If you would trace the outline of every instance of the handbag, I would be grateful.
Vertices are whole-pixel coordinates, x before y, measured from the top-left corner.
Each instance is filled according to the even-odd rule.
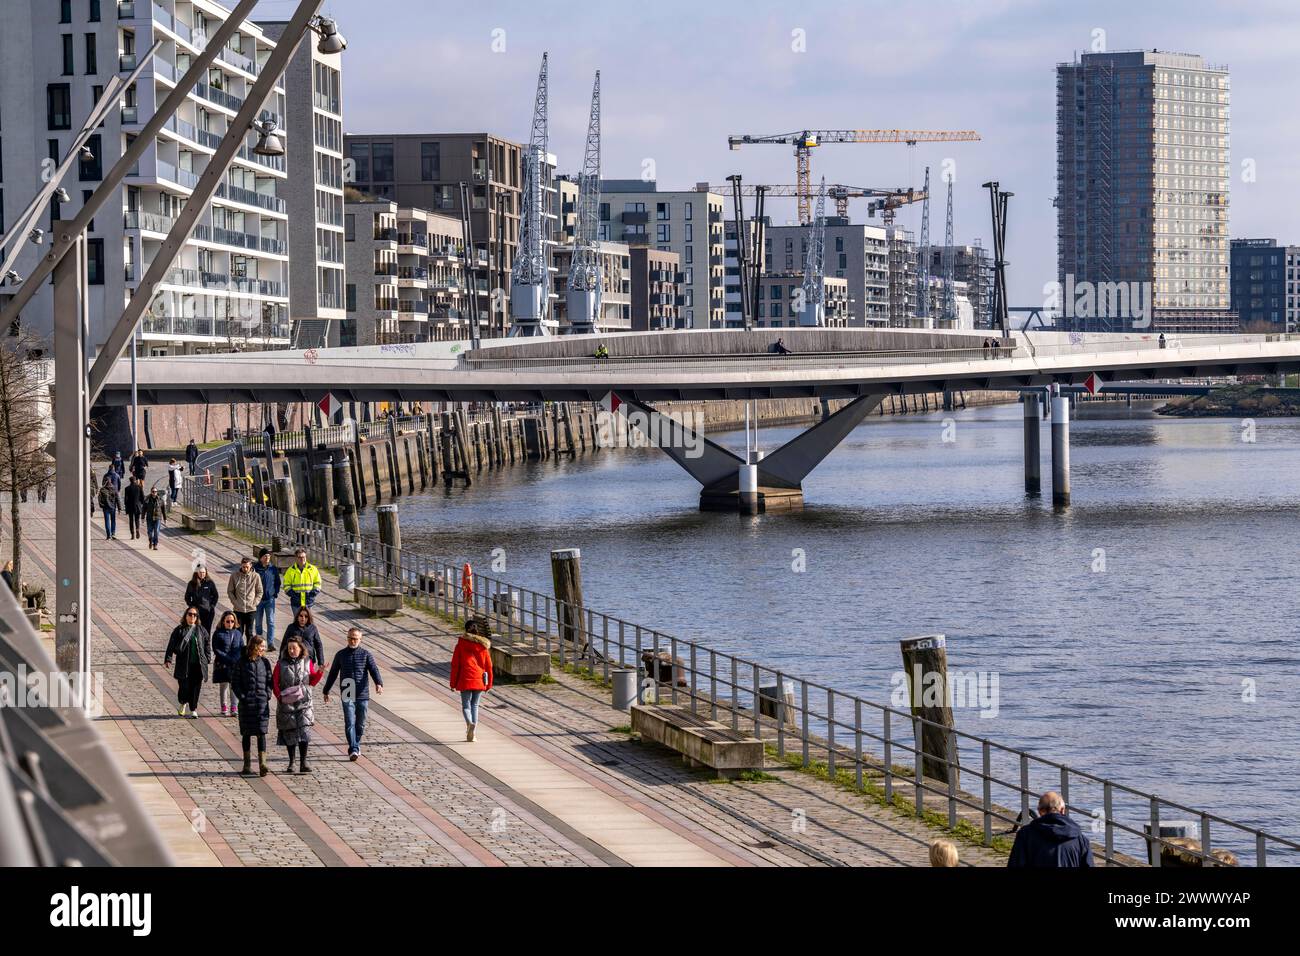
[[[280,700],[282,704],[296,704],[302,701],[305,695],[305,686],[302,682],[282,689],[280,693]],[[307,669],[309,674],[310,668]]]

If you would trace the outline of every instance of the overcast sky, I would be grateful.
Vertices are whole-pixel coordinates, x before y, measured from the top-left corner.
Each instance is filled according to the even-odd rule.
[[[661,188],[682,189],[739,171],[749,183],[793,183],[795,162],[789,148],[775,145],[728,150],[728,133],[782,134],[804,128],[974,129],[983,137],[979,143],[900,145],[828,145],[813,152],[813,179],[877,187],[920,185],[924,166],[955,160],[955,238],[991,246],[986,179],[997,179],[1010,191],[1008,281],[1012,305],[1041,304],[1043,284],[1055,279],[1055,65],[1103,41],[1107,50],[1150,48],[1195,53],[1231,69],[1231,234],[1300,243],[1300,227],[1293,225],[1299,202],[1296,50],[1300,50],[1300,6],[1294,0],[1064,3],[1011,0],[912,3],[737,0],[578,3],[437,2],[433,0],[327,0],[349,43],[344,66],[344,121],[346,132],[487,131],[518,140],[527,138],[540,53],[550,52],[550,137],[562,171],[576,171],[581,162],[593,71],[602,70],[603,175],[634,179],[651,159]],[[292,0],[263,0],[258,16],[286,17],[294,7]],[[941,192],[930,213],[933,239],[943,241],[944,212]],[[899,219],[919,234],[920,206],[900,213]],[[792,204],[778,203],[776,222],[794,217]],[[1242,162],[1254,160],[1255,182],[1243,181]]]

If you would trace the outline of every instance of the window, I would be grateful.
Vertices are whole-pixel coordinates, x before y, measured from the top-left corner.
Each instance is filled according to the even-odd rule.
[[[440,178],[440,144],[436,142],[421,142],[421,180],[426,181],[434,181]]]
[[[661,202],[656,204],[656,218],[660,221],[665,221],[671,219],[671,205],[668,203]]]
[[[685,248],[685,258],[684,262],[687,264],[693,264],[693,246],[687,245]]]
[[[610,220],[610,204],[607,202],[602,202],[599,206],[599,219],[606,222]]]
[[[689,243],[693,241],[693,224],[689,223],[685,224],[685,231],[684,240]]]
[[[88,22],[99,22],[101,18],[100,0],[88,0]]]
[[[349,156],[353,165],[353,177],[355,182],[368,183],[371,178],[370,173],[370,144],[365,142],[353,142],[348,144]]]
[[[670,224],[661,223],[657,225],[657,242],[666,243],[671,241],[670,230]]]
[[[85,72],[88,74],[95,74],[98,72],[97,67],[97,50],[96,45],[97,35],[94,33],[85,33],[85,47],[86,67]]]
[[[51,130],[70,130],[71,124],[70,84],[50,84],[47,88],[47,127]]]
[[[355,214],[345,214],[345,241],[355,241]]]
[[[346,286],[346,300],[345,307],[347,311],[352,312],[357,311],[356,300],[356,285],[349,282]]]
[[[373,180],[377,182],[393,182],[394,178],[393,151],[393,143],[371,143],[371,170]]]
[[[71,23],[71,0],[60,0],[60,23]]]
[[[87,240],[87,267],[88,283],[92,285],[104,285],[104,240],[100,238]]]
[[[63,34],[62,39],[63,75],[71,75],[75,72],[74,53],[74,40],[72,34]]]
[[[685,218],[688,222],[693,219],[693,203],[688,200],[685,204]]]
[[[102,150],[100,133],[90,136],[85,145],[93,155],[88,159],[83,155],[79,161],[79,180],[84,181],[94,181],[102,179]]]

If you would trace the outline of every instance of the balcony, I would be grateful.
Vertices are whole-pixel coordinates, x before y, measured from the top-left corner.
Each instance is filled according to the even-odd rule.
[[[398,278],[402,280],[418,281],[422,282],[428,280],[428,270],[424,268],[412,267],[399,267]]]
[[[446,261],[455,261],[459,259],[461,252],[456,246],[448,245],[447,246],[435,247],[430,247],[430,255],[438,259]]]
[[[254,205],[272,212],[287,213],[287,205],[286,201],[275,196],[267,195],[232,185],[228,183],[221,183],[215,193],[216,197],[248,205]]]
[[[171,230],[175,221],[170,217],[138,210],[132,210],[124,212],[124,229],[137,229],[167,235]]]
[[[243,105],[243,99],[232,95],[220,89],[205,83],[197,83],[194,88],[195,94],[215,104],[232,111],[237,112]]]
[[[410,246],[418,246],[422,248],[427,248],[428,239],[426,234],[399,234],[397,241],[399,245]]]
[[[429,284],[430,289],[441,293],[456,292],[462,291],[464,287],[459,280],[452,278],[441,278],[432,280]]]
[[[199,176],[191,171],[181,169],[159,158],[156,162],[156,175],[160,178],[192,190],[198,184]]]
[[[146,315],[141,321],[141,333],[145,336],[190,336],[223,339],[256,339],[267,341],[278,339],[288,340],[290,336],[290,324],[286,321],[264,321],[256,319],[233,319],[226,317],[204,316],[164,316]]]
[[[398,266],[394,263],[382,263],[375,266],[374,275],[381,276],[396,277],[398,274]]]
[[[119,55],[119,72],[129,73],[137,68],[138,59],[136,53],[124,53]]]
[[[119,20],[130,19],[134,19],[136,15],[136,4],[135,0],[118,0],[117,5],[117,16]]]
[[[258,72],[258,66],[254,61],[240,53],[228,47],[223,47],[217,57],[224,62],[255,76]]]
[[[239,247],[282,256],[287,255],[286,244],[280,240],[201,224],[194,227],[193,237],[198,240]]]
[[[373,238],[378,241],[383,241],[396,242],[398,237],[397,229],[393,228],[376,228],[373,232]]]
[[[286,168],[285,156],[266,156],[255,153],[245,145],[237,151],[237,156],[245,161],[259,164],[273,170],[284,172]]]
[[[426,316],[429,310],[429,304],[425,301],[400,301],[398,309],[399,313],[414,315]]]
[[[398,300],[394,299],[381,298],[376,300],[375,307],[376,311],[393,312],[398,312]]]
[[[340,101],[336,98],[332,97],[321,91],[316,91],[313,95],[313,103],[318,108],[336,115],[341,115]]]
[[[138,124],[138,107],[133,105],[131,106],[125,106],[121,107],[120,116],[121,123],[124,125]]]
[[[626,225],[644,225],[648,223],[650,214],[646,211],[624,211],[621,216],[621,221]]]
[[[175,19],[172,14],[156,3],[152,3],[152,17],[155,22],[159,23],[178,36],[187,43],[194,45],[193,37],[191,29],[183,23]]]

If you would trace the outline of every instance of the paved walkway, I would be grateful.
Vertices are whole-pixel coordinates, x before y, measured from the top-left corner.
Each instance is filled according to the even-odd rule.
[[[401,865],[571,866],[632,865],[927,865],[928,844],[937,834],[916,821],[794,769],[768,768],[773,780],[719,784],[686,767],[671,753],[611,730],[628,719],[610,707],[607,691],[560,672],[553,683],[497,687],[485,697],[476,743],[466,743],[458,696],[446,686],[455,631],[416,611],[381,620],[363,617],[330,580],[314,608],[328,657],[341,647],[348,626],[359,623],[384,675],[385,693],[372,699],[363,755],[358,762],[347,761],[339,706],[318,702],[313,774],[283,774],[287,756],[269,736],[270,776],[240,777],[241,747],[235,720],[215,716],[216,693],[205,684],[199,721],[177,718],[174,681],[161,659],[166,640],[181,615],[184,588],[199,548],[224,598],[226,578],[250,546],[223,533],[199,538],[168,527],[159,552],[129,539],[123,519],[118,541],[94,541],[94,667],[103,673],[107,704],[100,726],[180,863],[195,865]],[[28,581],[53,578],[53,501],[23,506]],[[1002,865],[1004,859],[991,850],[961,846],[962,863]],[[280,631],[290,620],[286,604],[278,609]]]

